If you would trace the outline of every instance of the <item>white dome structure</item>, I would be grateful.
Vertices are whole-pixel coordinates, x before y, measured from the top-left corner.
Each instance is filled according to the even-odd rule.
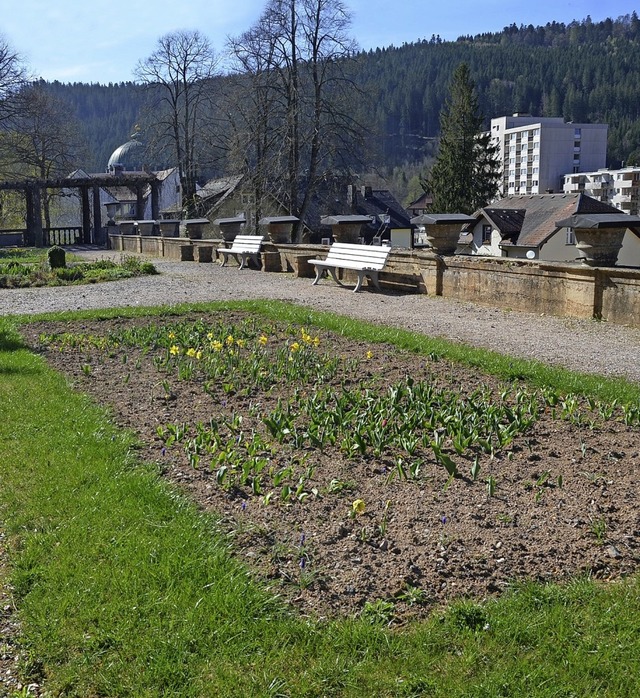
[[[131,139],[114,150],[108,161],[107,168],[107,172],[113,172],[117,170],[124,171],[140,171],[143,169],[142,164],[145,148],[143,144],[137,140],[134,133]]]

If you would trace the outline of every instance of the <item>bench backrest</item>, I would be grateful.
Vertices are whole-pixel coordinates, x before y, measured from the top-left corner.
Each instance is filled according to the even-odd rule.
[[[339,266],[340,262],[345,262],[351,265],[360,265],[364,268],[369,268],[377,270],[382,270],[388,258],[391,248],[386,246],[374,246],[336,242],[331,245],[326,261],[335,263]]]
[[[233,241],[231,249],[233,251],[248,252],[259,252],[265,236],[247,235],[237,235]]]

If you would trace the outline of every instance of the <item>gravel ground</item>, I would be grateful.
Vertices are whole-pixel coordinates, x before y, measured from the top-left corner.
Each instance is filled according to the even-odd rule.
[[[318,310],[327,310],[494,350],[519,357],[534,358],[571,369],[611,376],[623,376],[640,384],[640,329],[590,320],[554,317],[500,309],[424,295],[365,291],[356,295],[328,280],[312,287],[310,279],[299,279],[290,274],[264,273],[248,269],[240,271],[234,266],[222,267],[215,265],[152,259],[161,275],[88,286],[0,290],[0,314],[28,314],[53,311],[130,306],[145,306],[216,300],[270,298],[302,304]],[[121,253],[87,248],[72,248],[75,253],[89,260],[107,256],[117,260]]]

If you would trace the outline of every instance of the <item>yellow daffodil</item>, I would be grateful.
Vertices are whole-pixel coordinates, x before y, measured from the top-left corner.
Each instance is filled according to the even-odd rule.
[[[236,342],[237,346],[241,348],[245,346],[246,343],[244,339],[237,339]]]
[[[187,356],[190,357],[195,357],[197,353],[196,349],[192,348],[189,348],[186,353]]]
[[[294,342],[290,347],[290,351],[293,353],[298,352],[300,349],[300,345],[298,342]]]
[[[223,346],[222,342],[218,341],[214,341],[213,343],[212,341],[211,348],[215,351],[219,351],[221,350]]]
[[[212,341],[214,336],[212,332],[208,332],[206,336],[209,341]]]
[[[264,334],[260,336],[258,341],[262,346],[266,345],[268,341],[268,337]]]
[[[233,345],[235,340],[234,341],[234,337],[232,335],[228,335],[226,339],[226,344],[229,346]]]
[[[202,351],[200,350],[198,350],[196,354],[196,359],[200,360],[202,357]]]
[[[364,513],[366,506],[364,500],[360,499],[356,499],[352,504],[352,510],[354,514],[359,515]]]
[[[371,351],[367,351],[366,358],[369,360],[373,358],[373,352]]]
[[[168,333],[168,338],[172,340],[176,338],[175,332],[172,331]]]
[[[177,345],[172,345],[169,350],[170,354],[175,355],[179,355],[180,353],[180,347]]]

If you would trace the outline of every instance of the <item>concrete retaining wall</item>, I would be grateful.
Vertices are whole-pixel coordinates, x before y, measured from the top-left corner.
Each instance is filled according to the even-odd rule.
[[[519,260],[492,257],[452,256],[441,257],[426,250],[392,249],[384,272],[380,273],[380,282],[383,288],[410,293],[423,293],[498,307],[556,316],[600,319],[619,324],[640,327],[640,269],[589,267],[578,263]],[[313,278],[315,274],[309,259],[326,257],[328,247],[320,245],[274,245],[267,242],[263,248],[263,271],[291,272],[300,277]],[[185,247],[197,245],[212,245],[212,260],[216,259],[216,251],[222,241],[194,241],[184,238],[159,238],[130,235],[110,235],[112,248],[172,259],[192,259]],[[347,284],[356,283],[356,274],[344,271],[341,278]],[[209,255],[202,254],[203,262]]]

